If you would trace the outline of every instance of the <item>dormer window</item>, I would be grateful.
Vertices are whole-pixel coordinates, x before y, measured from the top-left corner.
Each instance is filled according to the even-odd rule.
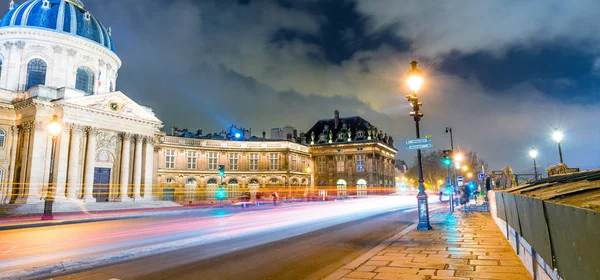
[[[345,138],[346,134],[342,132],[338,133],[337,137],[337,141],[343,141]]]
[[[319,141],[317,142],[321,143],[325,143],[327,140],[327,135],[325,134],[320,134],[319,137]]]
[[[356,132],[356,139],[363,139],[365,135],[365,132],[361,130],[360,130]]]

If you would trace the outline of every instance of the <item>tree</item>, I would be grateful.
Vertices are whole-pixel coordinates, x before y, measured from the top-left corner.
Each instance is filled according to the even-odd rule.
[[[444,155],[442,150],[438,150],[422,154],[422,159],[423,173],[425,188],[431,190],[439,191],[441,186],[445,185],[445,179],[448,175],[448,168],[443,165],[442,162]],[[461,165],[464,166],[468,166],[469,170],[476,175],[476,173],[481,172],[482,165],[488,171],[487,163],[482,159],[478,158],[477,153],[473,151],[462,151],[464,159]],[[413,164],[406,174],[406,177],[414,182],[418,186],[418,166],[417,157],[415,157]],[[442,184],[438,183],[442,180]]]

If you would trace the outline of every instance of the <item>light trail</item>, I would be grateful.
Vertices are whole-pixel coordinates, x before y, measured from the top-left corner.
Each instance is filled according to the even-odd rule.
[[[118,252],[122,250],[143,250],[147,247],[187,240],[197,240],[203,244],[208,244],[229,239],[260,234],[276,236],[281,239],[323,228],[388,212],[403,209],[407,211],[416,211],[416,201],[415,197],[385,196],[330,202],[306,203],[287,206],[280,206],[267,210],[256,208],[244,211],[215,208],[211,211],[190,212],[176,215],[57,226],[5,231],[0,233],[0,270],[7,271],[26,268],[86,257]],[[437,199],[433,196],[430,199],[433,204]]]

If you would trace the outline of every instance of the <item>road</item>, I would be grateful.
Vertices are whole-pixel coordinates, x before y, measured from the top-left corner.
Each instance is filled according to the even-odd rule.
[[[191,278],[216,279],[239,279],[240,274],[253,279],[278,278],[286,273],[297,273],[303,270],[307,277],[319,277],[338,267],[340,262],[349,261],[401,229],[416,218],[415,198],[395,196],[331,202],[293,205],[264,210],[205,209],[177,215],[4,231],[0,233],[0,276],[24,276],[41,278],[87,270],[82,273],[67,275],[66,278],[107,279],[114,278],[123,279],[140,278],[149,279],[183,278],[189,274]],[[298,272],[286,272],[290,266],[297,267]],[[111,263],[122,263],[117,265],[97,267]],[[378,216],[372,220],[364,218]]]

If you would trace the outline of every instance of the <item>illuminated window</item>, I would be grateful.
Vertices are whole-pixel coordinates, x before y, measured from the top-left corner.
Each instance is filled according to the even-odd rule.
[[[347,195],[346,188],[347,184],[345,180],[341,179],[340,178],[337,182],[337,195],[340,196],[345,196]]]
[[[301,165],[300,170],[301,172],[305,172],[307,168],[306,163],[306,157],[302,156],[301,159]]]
[[[218,166],[218,153],[216,152],[209,152],[207,153],[208,161],[208,170],[217,170]]]
[[[232,179],[228,182],[227,186],[228,190],[227,194],[228,198],[237,198],[239,195],[239,185],[237,180],[236,179]]]
[[[6,136],[6,132],[2,129],[0,129],[0,148],[4,148],[5,146]]]
[[[257,153],[250,153],[249,156],[249,165],[250,171],[257,171],[258,169],[258,162],[259,154]]]
[[[187,180],[185,186],[185,197],[186,201],[192,201],[195,199],[196,195],[196,189],[197,185],[195,180],[191,178]]]
[[[175,168],[175,150],[168,149],[167,151],[166,149],[165,167],[168,168]]]
[[[218,184],[216,179],[209,179],[207,182],[206,191],[207,199],[215,199],[216,197],[216,193],[218,189]]]
[[[319,157],[318,160],[318,167],[319,173],[325,173],[326,171],[326,158],[324,157]]]
[[[278,170],[279,168],[279,154],[275,153],[271,153],[270,156],[270,170]]]
[[[229,170],[237,170],[238,168],[238,164],[239,154],[237,153],[229,153]]]
[[[25,90],[28,90],[33,87],[40,85],[44,85],[46,80],[46,76],[47,66],[46,62],[40,59],[33,59],[28,63],[27,72],[27,82]]]
[[[365,155],[363,154],[358,154],[360,155],[356,155],[356,163],[357,171],[364,171],[365,169]]]
[[[190,169],[196,169],[197,165],[197,152],[195,151],[187,151],[187,168]]]
[[[76,82],[76,89],[81,90],[87,93],[87,95],[91,95],[93,94],[94,82],[94,75],[91,69],[87,67],[80,67],[77,69]]]
[[[367,194],[367,184],[366,180],[362,179],[361,179],[357,181],[357,195],[360,196],[366,196]]]
[[[290,168],[291,170],[295,170],[299,169],[297,167],[297,158],[296,154],[292,154],[291,159],[291,164]]]
[[[336,159],[336,171],[339,172],[344,172],[345,168],[345,161],[344,156],[337,156]]]

